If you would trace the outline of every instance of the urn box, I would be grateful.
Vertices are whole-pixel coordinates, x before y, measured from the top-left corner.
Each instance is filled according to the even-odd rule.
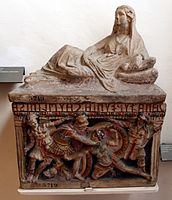
[[[166,108],[165,99],[165,94],[157,85],[135,87],[135,89],[125,91],[112,94],[107,92],[93,91],[86,90],[81,92],[79,89],[74,91],[69,90],[65,92],[48,84],[41,89],[37,88],[17,88],[8,95],[10,99],[14,116],[16,140],[17,146],[18,165],[20,184],[20,188],[24,189],[57,188],[100,188],[133,187],[142,186],[146,187],[155,186],[157,181],[158,173],[160,134]],[[35,135],[36,129],[33,128],[34,124],[28,122],[34,114],[39,132]],[[43,135],[47,135],[51,136],[49,140]],[[54,131],[51,135],[50,131],[53,127]],[[29,144],[30,148],[26,150]],[[52,127],[47,126],[49,123]]]

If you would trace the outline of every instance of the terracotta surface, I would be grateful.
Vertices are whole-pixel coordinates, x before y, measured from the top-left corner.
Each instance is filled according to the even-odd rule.
[[[84,51],[78,48],[67,45],[58,50],[41,70],[31,74],[31,75],[24,80],[27,87],[31,87],[42,79],[43,82],[47,80],[52,81],[56,78],[60,83],[60,88],[67,85],[73,85],[82,88],[86,85],[90,88],[97,88],[94,82],[98,82],[98,87],[102,87],[106,90],[112,92],[123,90],[123,83],[140,84],[153,84],[158,76],[158,73],[154,66],[156,59],[149,56],[144,44],[143,40],[137,31],[135,26],[136,16],[134,11],[131,7],[123,5],[117,8],[115,14],[115,20],[112,32],[111,34],[94,45],[89,47]],[[120,86],[122,83],[122,89]]]
[[[22,86],[9,93],[9,99],[13,102],[12,106],[14,117],[17,146],[20,186],[22,188],[86,188],[90,187],[97,188],[120,187],[153,186],[156,184],[158,176],[159,152],[160,134],[166,110],[166,104],[164,103],[166,95],[159,87],[154,84],[158,74],[154,67],[155,59],[149,56],[142,39],[136,30],[135,23],[136,16],[134,10],[128,6],[121,6],[116,9],[115,21],[112,33],[104,39],[84,51],[74,47],[67,45],[63,47],[48,61],[46,65],[36,72],[29,75]]]

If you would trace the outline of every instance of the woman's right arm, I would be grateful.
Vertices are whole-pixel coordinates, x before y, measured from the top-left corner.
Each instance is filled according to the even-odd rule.
[[[83,59],[86,64],[89,65],[89,60],[91,60],[91,56],[94,54],[98,53],[99,50],[103,49],[103,48],[107,42],[110,36],[109,36],[105,38],[100,41],[92,46],[88,47],[84,52],[83,55]]]

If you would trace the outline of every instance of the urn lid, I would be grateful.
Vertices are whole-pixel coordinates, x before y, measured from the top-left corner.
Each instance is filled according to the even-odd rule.
[[[92,84],[82,87],[72,85],[68,85],[64,86],[53,82],[46,81],[44,82],[40,82],[32,87],[28,87],[25,85],[19,87],[15,89],[9,93],[9,98],[11,102],[15,102],[44,103],[87,103],[85,102],[92,103],[113,103],[111,102],[120,103],[156,103],[165,102],[166,94],[161,88],[154,84],[152,85],[146,84],[142,85],[130,84],[119,84],[115,93],[109,92],[99,85],[96,86],[96,83]]]

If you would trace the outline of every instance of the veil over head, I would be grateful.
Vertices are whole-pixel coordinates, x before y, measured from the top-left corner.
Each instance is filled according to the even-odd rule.
[[[124,5],[120,6],[116,9],[115,14],[115,22],[113,27],[112,34],[116,34],[118,29],[119,24],[118,26],[117,21],[117,15],[120,9],[121,10],[125,10],[123,11],[127,14],[126,15],[130,20],[130,33],[129,33],[131,37],[132,37],[132,36],[136,30],[135,24],[136,22],[136,17],[134,9],[128,6]]]

